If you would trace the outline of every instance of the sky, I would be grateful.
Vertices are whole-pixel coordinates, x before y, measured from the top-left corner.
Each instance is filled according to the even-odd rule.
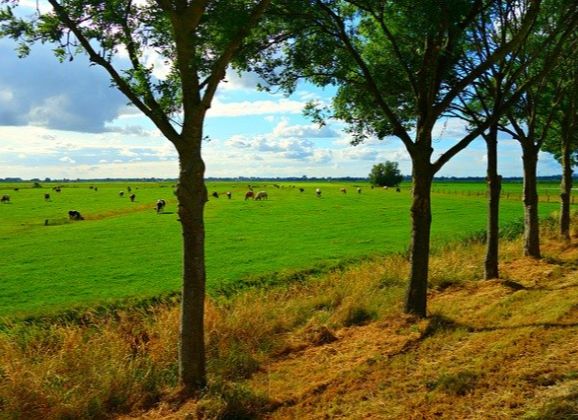
[[[0,177],[71,179],[84,178],[176,178],[178,174],[178,160],[173,146],[140,111],[128,104],[128,100],[111,86],[109,77],[102,68],[90,65],[83,55],[70,62],[58,63],[49,45],[35,45],[29,57],[22,59],[17,58],[14,41],[0,40]],[[398,162],[401,173],[411,175],[411,161],[400,140],[394,137],[381,140],[373,139],[359,146],[350,145],[350,138],[341,123],[332,120],[322,129],[303,116],[302,111],[307,101],[314,99],[328,104],[333,93],[303,83],[289,98],[280,93],[273,94],[257,91],[258,77],[253,74],[238,75],[229,70],[225,83],[221,84],[206,120],[205,133],[210,139],[202,145],[207,177],[284,177],[288,176],[329,177],[363,177],[368,175],[373,165],[388,160]],[[472,144],[444,166],[437,176],[485,176],[485,143],[477,138]],[[518,143],[504,135],[499,140],[499,170],[504,177],[522,176],[521,150]],[[463,123],[456,119],[441,120],[434,130],[434,157],[453,145],[465,132]],[[561,174],[560,165],[548,154],[541,154],[538,170],[540,176]],[[157,70],[160,78],[165,70],[158,62]]]

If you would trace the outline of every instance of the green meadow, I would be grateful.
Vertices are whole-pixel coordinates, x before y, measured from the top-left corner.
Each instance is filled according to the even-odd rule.
[[[0,205],[0,318],[17,318],[53,314],[65,310],[119,302],[127,298],[144,299],[179,291],[181,281],[181,236],[173,187],[170,183],[73,182],[63,184],[60,194],[51,189],[56,184],[42,183],[42,188],[32,188],[32,183],[0,184],[0,194],[10,194],[10,203]],[[215,295],[252,282],[281,281],[297,276],[302,272],[314,272],[366,257],[406,251],[410,238],[410,185],[402,183],[401,193],[392,189],[370,188],[368,184],[322,183],[286,183],[259,182],[254,185],[256,190],[266,190],[270,198],[265,201],[244,200],[247,183],[216,182],[208,184],[209,192],[218,191],[221,198],[210,197],[205,214],[206,224],[207,286],[209,294]],[[485,185],[481,183],[435,183],[433,190],[433,222],[432,241],[434,246],[476,234],[484,229],[486,216]],[[503,226],[519,221],[522,215],[521,183],[505,184],[501,210],[501,222]],[[541,188],[541,215],[546,216],[557,210],[557,184],[542,184]],[[67,212],[72,209],[80,211],[86,220],[69,222]],[[154,204],[161,197],[168,202],[163,214],[156,214]],[[129,200],[128,185],[136,196],[135,203]],[[322,188],[322,198],[315,197],[315,188]],[[227,191],[233,192],[230,200],[223,194]],[[44,200],[44,193],[50,193],[50,200]],[[361,195],[356,192],[356,186],[363,188]],[[344,187],[348,189],[346,195],[339,191]]]

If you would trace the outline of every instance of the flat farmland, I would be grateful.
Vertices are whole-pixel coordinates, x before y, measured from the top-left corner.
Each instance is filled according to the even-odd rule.
[[[147,298],[179,291],[181,281],[181,236],[173,185],[169,183],[73,182],[62,184],[61,192],[52,191],[55,184],[43,183],[41,188],[32,188],[32,183],[0,184],[0,195],[9,194],[11,203],[0,204],[0,318],[17,318],[44,315],[74,308],[112,303],[128,298]],[[210,295],[249,281],[289,277],[293,273],[335,266],[349,260],[407,250],[410,237],[410,185],[404,184],[399,193],[359,183],[285,183],[260,182],[253,184],[256,190],[267,190],[270,199],[262,201],[244,200],[247,183],[216,182],[208,184],[209,194],[205,217],[206,223],[207,287]],[[486,214],[485,187],[484,183],[434,183],[432,241],[434,245],[462,238],[484,229]],[[505,184],[501,210],[501,224],[506,225],[522,218],[521,188],[519,184]],[[546,216],[557,210],[557,184],[542,184],[540,214]],[[168,202],[163,214],[155,214],[154,203],[161,197]],[[68,210],[79,210],[86,220],[74,222],[68,220]],[[136,196],[134,203],[129,200],[128,185]],[[315,197],[315,187],[322,190],[322,198]],[[214,191],[221,195],[218,199],[209,196]],[[223,194],[227,191],[233,192],[230,200]],[[356,192],[356,186],[363,188],[361,195]],[[43,199],[46,193],[50,194],[50,200]],[[339,191],[346,187],[346,195]]]

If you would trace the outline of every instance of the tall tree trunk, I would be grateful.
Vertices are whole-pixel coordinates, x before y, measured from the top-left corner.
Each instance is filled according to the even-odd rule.
[[[487,229],[485,266],[485,280],[499,278],[499,208],[501,188],[501,178],[498,174],[497,156],[497,142],[498,128],[496,124],[493,124],[487,136],[484,136],[486,142],[488,158],[487,167],[488,201]]]
[[[206,277],[204,247],[205,238],[204,219],[204,209],[207,198],[207,191],[204,181],[205,166],[200,154],[201,137],[195,138],[196,146],[179,149],[180,168],[179,181],[177,191],[178,203],[178,211],[182,227],[183,241],[183,280],[181,310],[179,354],[179,375],[186,394],[192,394],[206,386],[206,368],[204,338],[204,306]]]
[[[432,215],[431,214],[431,188],[433,176],[428,157],[421,156],[417,159],[413,158],[413,170],[412,177],[413,187],[412,192],[413,200],[411,208],[412,226],[412,236],[410,248],[411,269],[405,303],[405,312],[422,317],[427,317],[427,298],[430,240]]]
[[[561,191],[560,195],[561,199],[560,224],[560,234],[563,239],[570,242],[570,210],[571,200],[572,178],[572,173],[571,150],[569,133],[565,132],[568,130],[563,130],[562,134],[561,159],[563,172],[561,182]]]
[[[524,214],[524,255],[536,258],[541,258],[540,247],[538,205],[537,182],[537,172],[538,150],[533,146],[523,146],[523,167],[524,173],[523,192]]]

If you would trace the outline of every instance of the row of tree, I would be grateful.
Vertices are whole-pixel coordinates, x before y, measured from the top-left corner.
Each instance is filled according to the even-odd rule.
[[[204,119],[228,67],[258,72],[268,85],[292,93],[301,79],[320,86],[337,86],[337,92],[329,109],[311,103],[305,111],[320,124],[332,117],[344,121],[356,144],[372,137],[397,136],[411,156],[413,181],[411,263],[405,310],[418,316],[426,316],[431,217],[431,188],[434,175],[452,158],[481,135],[488,144],[489,217],[486,277],[497,277],[497,227],[500,178],[497,172],[497,135],[501,130],[509,133],[522,144],[524,165],[524,196],[527,254],[539,257],[536,169],[537,153],[544,144],[560,156],[565,168],[562,214],[568,214],[572,155],[576,138],[576,55],[578,4],[573,0],[308,0],[46,0],[51,10],[40,7],[31,15],[18,11],[18,0],[1,0],[0,34],[19,40],[19,54],[26,55],[34,41],[54,43],[57,59],[71,61],[76,54],[87,54],[91,62],[107,71],[113,83],[151,121],[177,149],[180,165],[177,193],[184,248],[180,343],[180,377],[186,394],[206,386],[204,338],[205,262],[203,211],[208,196],[204,181],[205,167],[201,154]],[[468,120],[470,132],[446,150],[435,152],[432,131],[437,121],[452,116]],[[155,78],[149,56],[153,51],[171,68],[166,78]]]

